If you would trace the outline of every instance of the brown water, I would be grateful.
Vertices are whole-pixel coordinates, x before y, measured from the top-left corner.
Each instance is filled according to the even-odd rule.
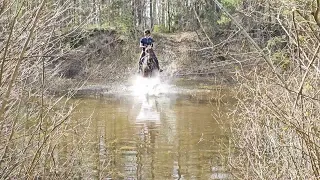
[[[92,147],[87,152],[89,157],[86,161],[87,165],[92,172],[89,178],[104,179],[135,179],[140,180],[153,179],[157,180],[168,179],[226,179],[227,175],[223,167],[224,160],[221,155],[227,154],[226,148],[222,148],[228,141],[228,133],[221,128],[228,126],[228,119],[226,115],[227,109],[233,106],[217,102],[216,98],[217,94],[210,91],[205,91],[205,93],[187,93],[163,94],[155,96],[111,95],[99,98],[85,98],[79,99],[79,105],[77,108],[76,114],[73,118],[77,121],[90,117],[90,123],[85,133],[85,141],[92,142]]]

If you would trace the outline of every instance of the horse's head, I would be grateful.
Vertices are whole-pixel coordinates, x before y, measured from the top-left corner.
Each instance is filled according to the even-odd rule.
[[[148,45],[145,50],[146,53],[153,53],[153,50],[151,45]]]
[[[147,46],[147,48],[145,50],[145,56],[143,58],[142,64],[146,66],[148,66],[148,68],[153,69],[150,67],[153,67],[154,60],[154,56],[153,51],[151,46]]]
[[[154,58],[154,53],[151,45],[148,45],[145,50],[145,56],[143,58],[142,63],[142,67],[143,73],[145,77],[153,75],[152,74],[152,72],[155,67]]]
[[[143,60],[143,62],[148,64],[152,61],[150,60],[153,59],[154,53],[153,55],[153,50],[151,45],[148,45],[145,50],[144,62]]]

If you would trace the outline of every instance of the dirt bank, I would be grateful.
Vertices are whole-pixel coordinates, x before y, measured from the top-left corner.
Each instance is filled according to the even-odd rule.
[[[211,46],[205,42],[202,38],[197,32],[179,32],[181,33],[165,34],[156,34],[155,37],[158,41],[156,50],[159,55],[160,63],[164,66],[165,74],[172,77],[181,78],[186,78],[201,79],[208,78],[212,80],[214,79],[216,82],[229,84],[234,82],[232,78],[232,74],[230,68],[234,69],[237,65],[234,64],[228,65],[231,59],[226,53],[222,53],[222,50],[213,49],[208,46]]]

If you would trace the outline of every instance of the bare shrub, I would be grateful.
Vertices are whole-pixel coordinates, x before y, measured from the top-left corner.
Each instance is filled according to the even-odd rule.
[[[319,9],[319,3],[311,7],[311,1],[301,3],[294,1],[271,1],[266,3],[262,3],[258,6],[270,8],[270,18],[282,28],[285,33],[286,47],[282,49],[278,47],[272,49],[267,45],[266,50],[273,63],[274,69],[267,68],[267,64],[264,66],[257,67],[250,71],[242,71],[237,78],[242,83],[239,89],[237,111],[231,124],[232,138],[231,146],[235,147],[235,152],[231,153],[228,161],[231,172],[235,178],[244,179],[320,179],[320,138],[319,129],[320,125],[319,116],[320,112],[319,77],[319,26],[310,13],[314,7]],[[270,38],[269,43],[274,43],[275,39]],[[291,11],[292,7],[296,8],[295,11]],[[280,73],[280,78],[275,72]],[[285,85],[281,79],[285,80]]]
[[[38,178],[49,179],[65,179],[71,177],[87,177],[96,176],[82,170],[85,168],[90,169],[85,162],[90,156],[84,157],[83,153],[87,150],[89,142],[84,142],[84,137],[91,118],[84,118],[77,120],[71,120],[71,116],[76,104],[68,101],[74,92],[68,91],[59,97],[51,97],[48,92],[56,85],[62,63],[57,63],[58,59],[68,53],[70,49],[65,42],[66,37],[76,29],[86,24],[91,15],[86,19],[77,23],[72,21],[74,13],[80,10],[73,6],[72,1],[50,1],[42,0],[40,4],[39,1],[5,1],[0,8],[0,81],[0,179],[34,179]],[[83,82],[79,81],[78,83],[73,83],[73,87],[80,86]]]

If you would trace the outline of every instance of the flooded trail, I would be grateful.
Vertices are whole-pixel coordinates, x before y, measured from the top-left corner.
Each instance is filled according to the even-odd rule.
[[[224,179],[228,176],[222,167],[224,161],[220,156],[228,152],[221,147],[228,143],[228,133],[222,128],[227,127],[228,119],[226,113],[231,104],[218,103],[216,99],[216,91],[195,89],[188,86],[183,87],[175,85],[157,84],[147,87],[140,81],[136,87],[128,87],[128,91],[118,94],[110,93],[98,98],[80,98],[76,114],[72,117],[76,121],[88,117],[91,122],[84,140],[96,145],[87,152],[89,158],[83,162],[91,166],[94,172],[89,178],[106,179],[217,179]]]

